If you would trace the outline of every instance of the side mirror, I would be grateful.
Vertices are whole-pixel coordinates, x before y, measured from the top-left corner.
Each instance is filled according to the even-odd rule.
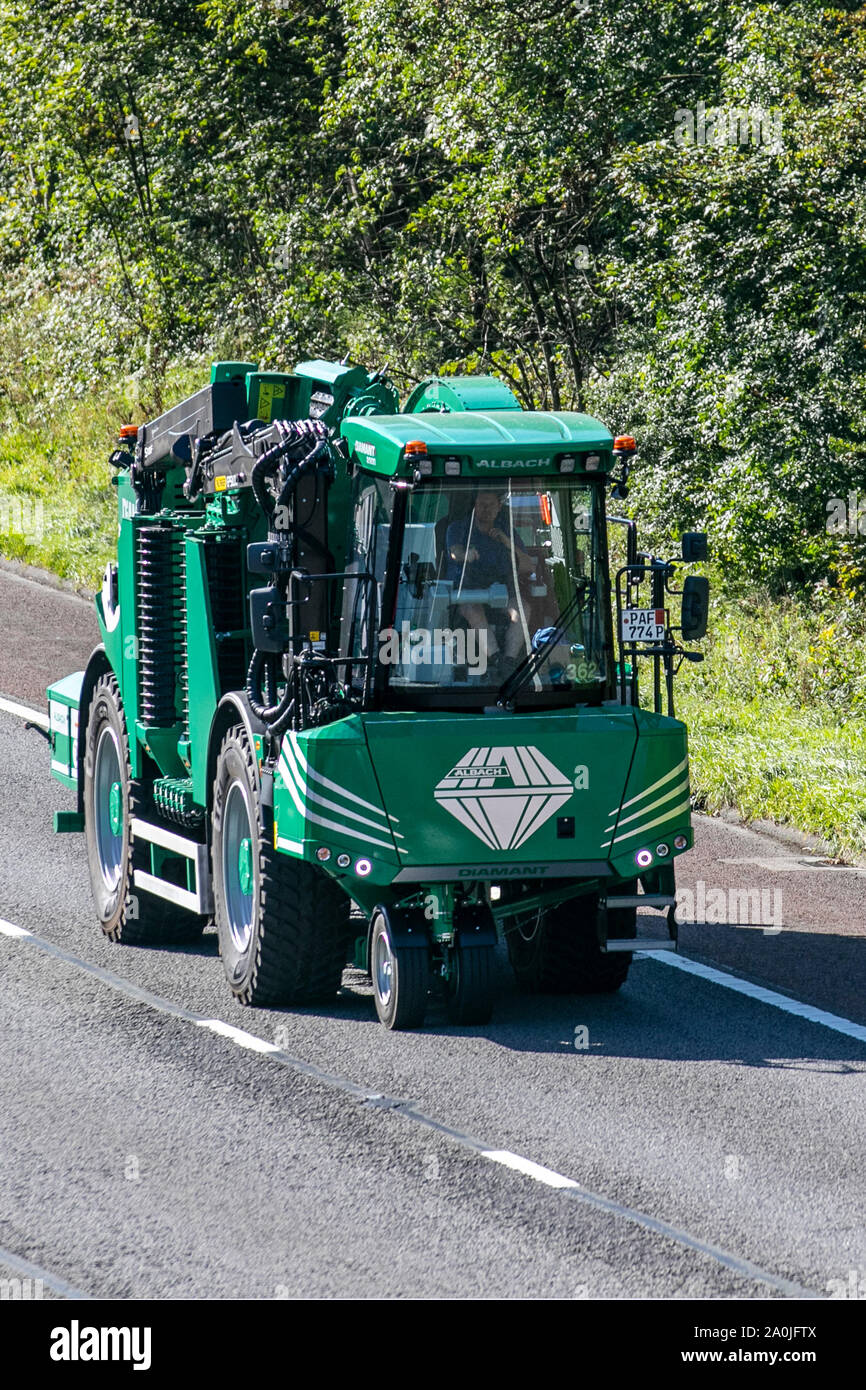
[[[687,532],[681,537],[682,556],[683,562],[699,562],[706,561],[708,557],[707,534],[702,532]]]
[[[284,651],[289,641],[285,600],[281,600],[278,589],[272,585],[251,590],[249,595],[250,611],[250,622],[253,644],[258,650],[277,653]]]
[[[705,636],[707,630],[709,597],[709,580],[701,576],[690,576],[685,579],[683,589],[681,615],[681,629],[683,639],[687,641],[699,640]]]

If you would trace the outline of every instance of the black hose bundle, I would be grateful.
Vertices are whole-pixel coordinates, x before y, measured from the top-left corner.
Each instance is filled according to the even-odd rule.
[[[246,690],[252,714],[264,724],[270,737],[283,732],[293,712],[293,694],[291,681],[287,681],[283,695],[277,700],[277,686],[279,674],[279,654],[266,652],[255,649],[247,674]],[[283,724],[283,728],[277,729],[273,726]]]
[[[313,470],[333,479],[334,467],[327,427],[319,420],[289,421],[279,420],[275,422],[280,439],[260,457],[252,468],[250,481],[253,493],[268,522],[269,536],[277,540],[285,529],[281,519],[301,478]],[[283,695],[277,700],[277,685],[280,673],[281,654],[255,649],[248,669],[246,688],[251,710],[265,724],[268,735],[275,738],[282,735],[294,715],[294,681],[288,677]],[[273,575],[271,584],[284,599],[288,573],[284,570]],[[275,495],[268,483],[280,472],[279,492]],[[293,547],[285,552],[290,569]]]

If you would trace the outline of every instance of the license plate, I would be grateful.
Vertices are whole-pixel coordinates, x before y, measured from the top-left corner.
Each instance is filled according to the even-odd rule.
[[[640,643],[659,644],[664,642],[666,630],[666,613],[664,609],[624,609],[621,615],[621,632],[622,640],[627,643],[636,642]]]

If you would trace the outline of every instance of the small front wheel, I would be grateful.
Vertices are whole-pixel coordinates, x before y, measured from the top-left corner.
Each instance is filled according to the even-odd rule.
[[[452,974],[447,985],[447,1002],[449,1018],[453,1023],[460,1025],[479,1025],[489,1023],[492,1017],[494,996],[493,965],[494,949],[491,945],[462,945],[459,939],[452,960]]]
[[[423,1022],[426,1011],[430,975],[428,952],[424,947],[399,945],[395,940],[389,923],[383,911],[376,911],[372,925],[370,952],[370,966],[376,1010],[380,1020],[387,1028],[398,1031],[419,1027]]]

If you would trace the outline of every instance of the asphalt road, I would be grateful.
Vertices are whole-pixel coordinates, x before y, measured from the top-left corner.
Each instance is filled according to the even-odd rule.
[[[305,1011],[243,1010],[229,997],[212,933],[198,947],[166,951],[113,947],[94,925],[82,837],[52,835],[51,813],[73,799],[49,777],[46,744],[18,718],[0,710],[0,1033],[0,1279],[31,1267],[44,1273],[47,1294],[149,1298],[594,1298],[773,1297],[866,1288],[866,1245],[862,1217],[864,1031],[798,1016],[796,1000],[863,1024],[863,873],[821,866],[761,834],[701,818],[697,846],[679,877],[696,901],[749,921],[683,926],[683,962],[709,962],[704,976],[650,958],[637,959],[620,994],[604,998],[529,999],[518,995],[503,957],[495,1022],[486,1028],[454,1029],[436,1004],[418,1034],[389,1034],[377,1024],[367,983],[349,971],[333,1007]],[[44,709],[44,683],[81,665],[92,641],[87,609],[76,600],[0,574],[0,693]],[[742,980],[775,991],[776,1005],[737,991]]]

